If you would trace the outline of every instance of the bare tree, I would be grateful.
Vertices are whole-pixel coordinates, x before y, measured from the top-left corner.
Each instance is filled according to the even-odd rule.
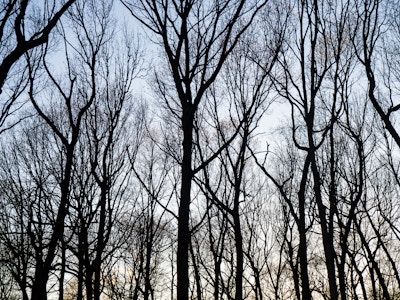
[[[194,174],[204,166],[193,166],[193,131],[196,113],[205,93],[217,77],[226,59],[235,47],[239,39],[246,31],[261,8],[265,5],[266,1],[223,1],[219,2],[205,1],[140,1],[136,2],[128,1],[122,1],[136,19],[140,21],[157,39],[164,51],[170,73],[168,79],[156,74],[157,83],[166,106],[179,121],[182,138],[181,174],[178,228],[177,273],[177,299],[181,300],[188,299],[189,283],[189,258],[188,253],[190,241],[190,229],[189,225],[192,182]],[[172,81],[172,89],[168,88],[168,80]],[[212,159],[215,155],[209,158],[206,162]]]
[[[1,216],[3,226],[1,234],[2,243],[5,247],[4,259],[24,299],[28,299],[34,285],[36,265],[41,261],[43,252],[46,248],[50,238],[50,232],[56,216],[51,207],[57,204],[59,191],[57,184],[61,161],[56,160],[59,154],[58,144],[53,144],[54,138],[37,118],[16,133],[14,133],[14,142],[3,148],[8,153],[3,156],[1,167],[2,184],[1,188],[3,212]]]
[[[47,282],[55,260],[59,243],[64,234],[65,225],[64,221],[68,212],[73,169],[76,149],[82,129],[84,117],[93,103],[98,93],[97,87],[100,79],[99,69],[102,63],[100,59],[101,50],[105,42],[110,38],[112,31],[109,15],[112,4],[88,2],[83,4],[79,2],[71,11],[69,17],[72,34],[78,43],[72,42],[64,26],[63,36],[66,64],[67,62],[66,80],[57,77],[47,59],[48,47],[44,47],[43,58],[44,69],[47,77],[47,84],[53,88],[51,92],[53,104],[49,98],[44,101],[44,93],[39,92],[42,85],[38,77],[39,66],[31,59],[34,53],[27,55],[29,66],[29,95],[31,102],[37,113],[43,120],[58,139],[62,146],[61,154],[64,158],[62,172],[58,183],[60,188],[60,198],[56,206],[56,217],[49,233],[49,238],[45,245],[36,254],[35,274],[32,289],[32,299],[46,299],[47,295],[46,288]],[[32,238],[32,244],[42,243],[37,238]],[[71,50],[73,54],[69,54]]]
[[[298,230],[297,255],[296,260],[291,259],[293,272],[300,272],[302,299],[311,299],[314,287],[309,275],[309,266],[319,262],[310,260],[308,247],[321,240],[324,253],[323,260],[326,268],[329,292],[321,291],[322,294],[328,293],[331,299],[338,299],[338,293],[336,264],[337,256],[334,245],[335,231],[335,222],[334,218],[337,202],[335,191],[336,163],[334,141],[336,123],[342,112],[343,101],[346,97],[347,85],[352,68],[350,34],[349,30],[351,7],[349,3],[310,1],[294,1],[289,33],[292,33],[285,41],[279,61],[282,72],[274,74],[274,83],[280,96],[287,100],[291,111],[290,131],[293,146],[284,143],[283,156],[279,163],[287,165],[288,170],[283,172],[279,171],[275,173],[259,164],[278,190],[286,208],[285,212],[290,214],[289,223],[292,218]],[[320,233],[318,240],[311,239],[309,230],[314,227],[314,222],[318,222]],[[293,245],[288,244],[289,257],[293,257]],[[329,141],[332,146],[329,151],[321,149]],[[330,184],[324,180],[330,176]],[[299,262],[300,270],[297,270],[297,258]],[[324,160],[326,155],[331,160]],[[302,167],[297,161],[302,160]],[[329,164],[331,169],[324,169]],[[325,184],[331,187],[326,188]],[[294,279],[298,276],[294,274]]]
[[[261,119],[271,102],[271,83],[268,79],[279,53],[283,37],[283,28],[268,28],[261,18],[258,23],[257,29],[271,30],[273,32],[257,38],[253,31],[248,31],[248,35],[239,41],[239,45],[233,52],[224,67],[224,75],[222,80],[216,83],[210,96],[210,104],[207,108],[210,116],[207,120],[208,127],[195,127],[197,152],[203,163],[208,155],[205,151],[212,152],[213,147],[210,133],[215,131],[217,135],[217,148],[225,147],[218,156],[215,163],[205,167],[200,177],[196,177],[196,181],[211,203],[220,209],[222,214],[228,223],[227,227],[233,231],[234,250],[226,248],[226,252],[232,251],[234,265],[230,266],[234,272],[234,297],[228,291],[228,296],[238,300],[245,298],[248,290],[246,263],[246,250],[249,246],[245,238],[248,233],[243,225],[245,212],[245,207],[249,207],[260,195],[257,191],[257,184],[250,184],[251,170],[251,152],[249,151]],[[258,270],[253,260],[249,257],[249,262],[256,279]],[[264,53],[260,56],[260,46],[268,44],[270,48],[264,48]],[[226,95],[223,100],[219,98],[221,91],[226,91]],[[225,104],[230,109],[220,110],[218,106]],[[232,142],[227,141],[234,136]],[[221,247],[217,245],[217,249]]]
[[[166,251],[170,249],[171,238],[169,236],[174,227],[173,226],[176,216],[165,209],[176,195],[174,188],[175,180],[171,180],[172,167],[170,156],[160,149],[156,140],[157,132],[151,123],[150,116],[142,110],[143,126],[143,135],[136,149],[130,145],[130,167],[135,176],[133,183],[137,192],[136,198],[132,204],[133,210],[130,220],[126,220],[126,224],[132,229],[132,233],[126,242],[126,265],[133,271],[134,281],[129,291],[131,299],[156,299],[159,293],[163,294],[169,286],[165,287],[164,283],[166,275],[164,269],[166,262]]]

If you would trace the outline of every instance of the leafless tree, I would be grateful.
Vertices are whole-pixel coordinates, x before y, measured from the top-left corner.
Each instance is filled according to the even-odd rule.
[[[111,3],[96,3],[92,2],[78,3],[69,12],[69,28],[63,27],[61,38],[64,42],[64,46],[66,65],[66,78],[60,78],[56,74],[48,60],[48,47],[44,46],[42,60],[48,87],[53,87],[49,91],[52,98],[46,97],[42,89],[43,83],[37,74],[41,69],[37,61],[31,59],[35,53],[27,55],[27,60],[29,64],[29,94],[30,100],[36,112],[54,134],[60,144],[60,154],[64,159],[62,163],[62,172],[58,182],[59,186],[60,199],[55,205],[56,216],[50,230],[48,242],[36,252],[35,274],[32,289],[32,299],[46,299],[47,295],[46,286],[57,253],[59,242],[65,231],[65,219],[68,213],[73,170],[76,150],[82,130],[84,117],[96,99],[101,76],[99,71],[104,61],[101,61],[101,51],[105,42],[109,40],[112,34],[112,29],[110,25],[110,16]],[[42,242],[33,238],[31,243],[36,244]],[[72,37],[76,39],[77,43],[72,41]],[[72,34],[68,33],[70,28]]]
[[[58,196],[59,190],[57,184],[62,161],[55,161],[59,154],[57,144],[53,144],[54,138],[43,126],[37,118],[16,133],[13,133],[14,141],[3,148],[4,154],[2,159],[1,170],[2,184],[1,189],[3,210],[1,216],[2,223],[1,240],[5,248],[2,254],[2,261],[6,264],[16,283],[23,299],[28,299],[35,282],[35,268],[40,261],[50,239],[50,232],[55,219],[55,214],[51,208],[58,203]]]
[[[167,107],[180,123],[180,130],[182,141],[181,174],[178,228],[177,273],[177,299],[181,300],[188,299],[189,283],[189,258],[188,253],[190,242],[190,210],[192,183],[192,179],[195,173],[204,166],[193,166],[193,131],[197,110],[207,90],[217,77],[224,63],[261,8],[265,5],[266,1],[224,1],[220,2],[204,1],[140,1],[136,2],[128,1],[122,1],[136,19],[140,21],[156,38],[164,51],[170,73],[167,78],[163,78],[159,72],[156,76],[158,85]],[[207,162],[217,155],[218,152],[214,155],[205,161]],[[167,88],[172,81],[172,89]]]

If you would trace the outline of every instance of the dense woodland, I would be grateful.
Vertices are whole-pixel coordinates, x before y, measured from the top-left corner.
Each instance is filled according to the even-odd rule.
[[[400,119],[400,6],[397,0],[107,0],[1,0],[0,8],[0,299],[46,300],[153,299],[202,300],[283,299],[400,299]]]

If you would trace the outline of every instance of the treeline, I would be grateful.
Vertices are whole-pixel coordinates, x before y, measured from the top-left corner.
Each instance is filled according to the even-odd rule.
[[[400,128],[396,116],[400,107],[400,6],[392,0],[290,0],[206,0],[119,0],[22,1],[8,0],[0,3],[0,299],[42,300],[47,299],[235,299],[400,299],[400,176]]]

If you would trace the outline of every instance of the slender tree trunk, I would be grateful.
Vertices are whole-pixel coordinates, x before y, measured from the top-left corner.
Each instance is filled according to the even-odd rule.
[[[144,278],[144,282],[145,286],[144,291],[144,300],[148,300],[152,293],[151,278],[150,279],[151,272],[150,274],[151,268],[151,260],[153,252],[153,248],[154,234],[153,230],[154,222],[154,207],[150,208],[152,209],[150,217],[150,223],[147,227],[146,246],[145,263]]]
[[[192,155],[193,133],[193,116],[190,107],[184,107],[183,112],[182,124],[183,134],[183,157],[181,169],[182,174],[181,181],[181,193],[179,210],[178,231],[177,267],[177,300],[187,300],[189,296],[189,264],[188,266],[189,257],[188,250],[189,252],[190,235],[189,222],[191,197],[192,171]]]
[[[285,238],[285,242],[287,243],[288,251],[288,261],[290,268],[292,272],[292,276],[294,287],[296,298],[297,300],[301,300],[301,296],[302,294],[300,291],[301,284],[300,283],[298,268],[298,263],[297,258],[295,261],[294,258],[294,251],[293,246],[292,246],[290,241]],[[300,258],[300,246],[299,244],[299,250],[298,255]],[[300,242],[301,244],[301,240],[300,238]],[[308,278],[308,274],[307,272],[307,276]]]
[[[335,261],[335,256],[336,256],[334,248],[332,231],[331,233],[328,228],[329,226],[328,221],[326,217],[326,208],[322,202],[321,190],[320,181],[321,181],[319,172],[316,164],[315,157],[315,152],[312,152],[312,162],[311,167],[313,175],[314,183],[314,190],[317,204],[322,236],[323,247],[324,247],[325,260],[328,276],[330,295],[330,300],[337,300],[339,296],[337,286],[336,280]]]
[[[219,285],[220,285],[219,281],[221,270],[221,266],[219,258],[215,255],[214,256],[214,273],[215,271],[214,278],[214,291],[213,296],[214,294],[214,300],[218,300],[219,298]]]
[[[80,225],[79,223],[78,244],[78,250],[77,254],[78,262],[77,286],[77,300],[83,300],[84,280],[85,264],[86,254],[85,252],[86,242],[85,242],[87,238],[86,234],[86,226],[82,215],[79,215]]]
[[[222,249],[224,249],[224,245],[226,230],[226,225],[225,214],[222,220],[220,226],[221,224],[220,232],[216,241],[214,240],[212,235],[213,231],[212,232],[213,225],[211,221],[210,211],[207,211],[209,242],[210,246],[210,250],[212,254],[213,259],[214,273],[213,299],[218,300],[220,297],[220,283],[221,269]],[[216,249],[214,247],[216,243]],[[221,252],[220,249],[218,249],[221,248]]]
[[[69,199],[69,195],[71,176],[73,161],[74,149],[77,139],[77,134],[76,132],[74,137],[73,135],[72,141],[68,146],[66,153],[66,159],[64,177],[61,183],[61,198],[56,219],[48,248],[47,255],[43,263],[39,262],[36,268],[35,276],[32,288],[32,300],[46,300],[47,296],[46,287],[51,267],[55,257],[58,243],[60,238],[62,238],[64,234],[64,221],[67,214],[67,206]]]
[[[192,259],[194,272],[195,279],[196,291],[197,295],[196,296],[198,300],[201,300],[202,298],[201,280],[200,275],[199,269],[196,260],[196,256],[194,252],[193,246],[193,242],[191,240],[190,242],[190,254]]]
[[[308,261],[307,246],[306,226],[305,203],[306,202],[305,195],[305,191],[307,182],[308,172],[310,164],[310,159],[308,154],[303,167],[302,173],[303,171],[302,177],[298,194],[299,206],[299,218],[297,226],[299,233],[299,247],[298,252],[300,264],[300,272],[302,292],[302,300],[312,299],[311,294],[309,278],[308,271]]]
[[[340,299],[346,300],[347,299],[346,286],[346,281],[345,266],[347,249],[347,245],[342,244],[342,254],[340,258],[341,260],[339,264],[338,265],[338,275],[339,279],[340,295]]]
[[[66,264],[66,247],[65,242],[63,236],[61,239],[61,266],[59,284],[59,300],[64,300],[64,283]]]
[[[242,236],[240,220],[238,207],[233,216],[234,220],[234,230],[235,240],[236,260],[236,264],[235,291],[235,300],[242,300],[243,298],[243,238]]]
[[[100,204],[100,218],[98,231],[97,236],[98,240],[95,259],[94,258],[93,267],[94,278],[93,283],[93,292],[94,300],[100,300],[101,288],[101,272],[102,256],[105,246],[104,233],[105,229],[106,217],[107,212],[106,211],[107,196],[108,190],[108,180],[106,177],[103,182],[100,183],[101,192],[100,199],[101,203]]]

